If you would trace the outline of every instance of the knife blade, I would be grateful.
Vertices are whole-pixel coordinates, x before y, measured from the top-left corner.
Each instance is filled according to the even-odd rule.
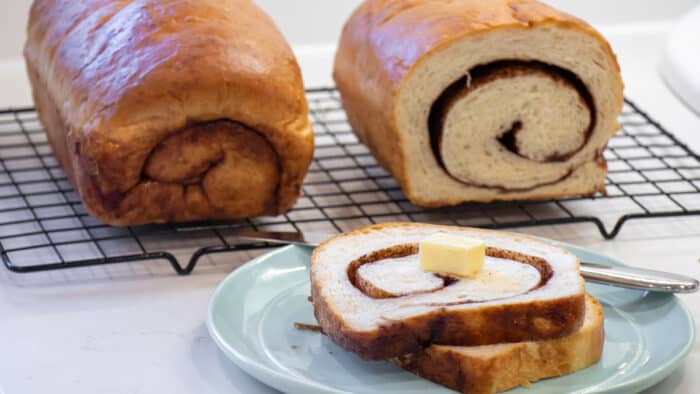
[[[697,291],[700,284],[696,279],[687,276],[661,271],[623,266],[617,266],[588,262],[581,262],[580,269],[582,276],[588,281],[620,287],[658,292],[677,293],[692,293]],[[241,230],[236,235],[242,240],[286,245],[291,244],[314,247],[335,236],[331,234],[308,232],[274,232]]]

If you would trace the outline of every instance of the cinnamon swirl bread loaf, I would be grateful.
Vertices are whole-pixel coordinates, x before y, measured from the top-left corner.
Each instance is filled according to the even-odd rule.
[[[524,237],[501,232],[443,226],[415,224],[383,224],[340,235],[320,245],[311,256],[311,289],[316,319],[323,330],[335,343],[365,359],[385,359],[418,352],[431,344],[470,346],[549,339],[565,336],[579,329],[585,314],[584,288],[577,258],[563,249]],[[474,279],[462,279],[425,272],[419,267],[418,244],[423,238],[440,232],[484,240],[487,247],[484,267]]]
[[[334,75],[350,124],[381,164],[395,176],[411,202],[427,206],[451,205],[467,201],[530,199],[592,194],[603,190],[607,167],[602,153],[609,139],[618,129],[617,119],[623,104],[621,77],[616,59],[607,41],[587,23],[533,0],[366,0],[354,13],[344,28],[336,57]]]
[[[250,0],[92,0],[78,1],[36,0],[31,8],[25,56],[37,110],[55,154],[89,212],[107,224],[128,225],[155,222],[239,218],[283,213],[295,202],[312,155],[313,139],[300,71],[290,47],[269,17]]]

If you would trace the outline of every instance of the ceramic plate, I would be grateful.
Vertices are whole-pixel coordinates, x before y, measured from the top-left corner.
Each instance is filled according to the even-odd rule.
[[[338,347],[322,334],[294,329],[294,322],[315,323],[311,303],[306,299],[310,293],[308,268],[311,248],[289,246],[260,257],[233,272],[218,287],[209,304],[207,323],[210,333],[221,350],[238,366],[259,380],[283,392],[296,393],[454,393],[449,390],[417,377],[387,362],[366,362]],[[602,393],[637,392],[653,385],[669,375],[688,353],[694,340],[694,326],[690,314],[675,296],[589,284],[586,289],[600,300],[605,310],[605,344],[602,360],[594,366],[570,375],[538,382],[529,389],[517,389],[508,393]],[[620,263],[589,251],[564,245],[583,260],[614,264]]]

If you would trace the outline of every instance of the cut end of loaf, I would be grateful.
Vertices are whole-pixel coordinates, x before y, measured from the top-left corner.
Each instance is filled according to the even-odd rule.
[[[404,156],[413,158],[404,162],[402,184],[410,201],[427,206],[452,205],[467,201],[518,200],[588,195],[598,192],[604,184],[606,168],[600,165],[600,153],[617,129],[617,117],[621,111],[622,95],[614,58],[605,53],[608,48],[585,30],[572,29],[569,25],[545,24],[526,29],[506,28],[491,32],[481,32],[459,38],[421,59],[403,81],[396,102],[396,130],[403,142]],[[424,107],[431,108],[431,115],[426,119]],[[464,78],[467,69],[466,85],[459,87]],[[528,41],[527,50],[521,44]],[[556,45],[567,41],[567,46]]]

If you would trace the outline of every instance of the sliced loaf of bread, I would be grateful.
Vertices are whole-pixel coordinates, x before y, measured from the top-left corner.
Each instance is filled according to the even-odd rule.
[[[398,181],[408,199],[417,205],[434,206],[454,205],[467,201],[516,200],[588,195],[605,190],[606,163],[602,153],[611,137],[620,129],[617,120],[623,105],[623,85],[616,57],[606,39],[587,23],[536,0],[368,0],[361,3],[344,26],[335,60],[334,76],[351,128],[377,159]]]

